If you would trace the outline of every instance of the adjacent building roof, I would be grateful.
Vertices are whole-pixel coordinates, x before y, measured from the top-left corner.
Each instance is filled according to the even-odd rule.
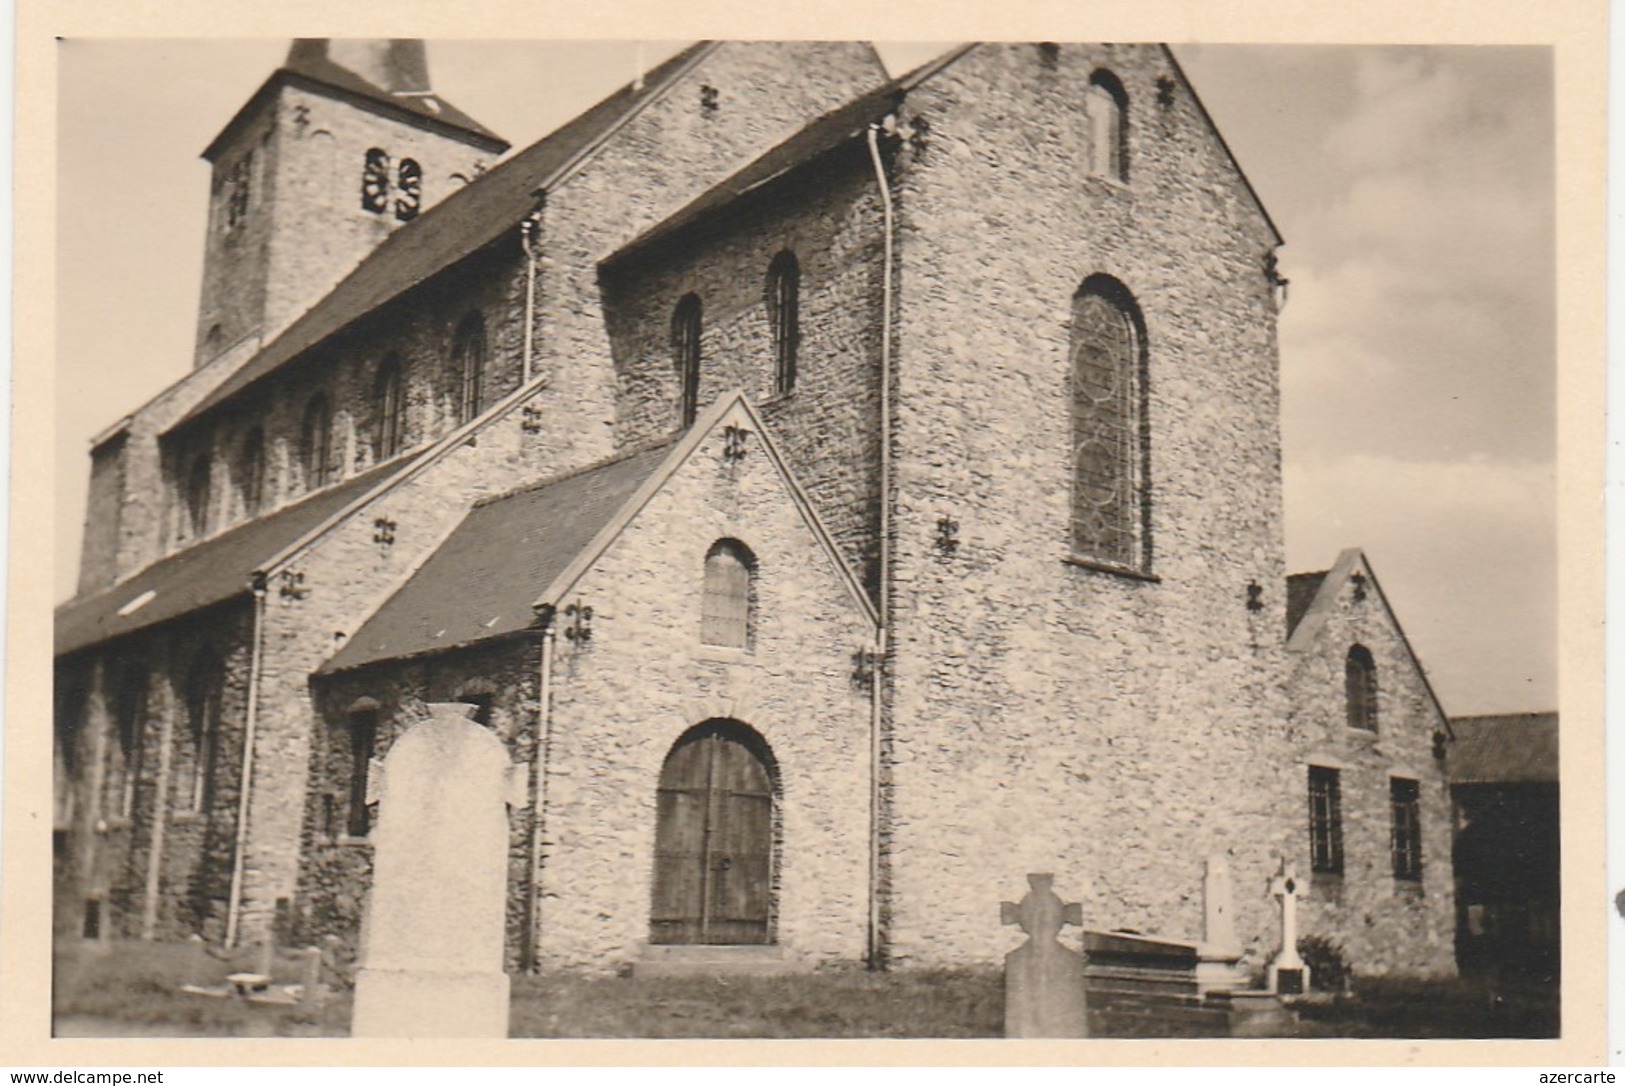
[[[268,560],[392,473],[407,470],[414,459],[389,462],[270,514],[248,522],[151,565],[133,577],[94,595],[71,600],[55,609],[54,652],[60,656],[161,623],[250,592],[252,575]]]
[[[502,237],[535,209],[539,190],[545,190],[568,167],[643,104],[657,95],[712,45],[702,41],[682,51],[649,72],[640,85],[628,85],[552,133],[450,195],[391,233],[334,289],[171,427],[180,427],[262,379],[307,350],[411,288]]]
[[[1449,782],[1458,784],[1557,783],[1559,771],[1558,713],[1554,712],[1456,717],[1450,721],[1456,741],[1448,747],[1446,767]]]
[[[525,630],[535,623],[534,603],[593,541],[672,451],[668,442],[476,505],[428,560],[319,671],[330,672],[348,670],[379,661],[435,652]]]

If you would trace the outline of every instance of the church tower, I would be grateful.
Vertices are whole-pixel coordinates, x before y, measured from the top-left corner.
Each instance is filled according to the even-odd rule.
[[[480,173],[509,145],[431,90],[424,44],[419,40],[350,40],[304,39],[294,41],[283,66],[274,72],[202,153],[213,170],[194,364],[198,368],[227,353],[250,356],[324,295],[389,234]]]

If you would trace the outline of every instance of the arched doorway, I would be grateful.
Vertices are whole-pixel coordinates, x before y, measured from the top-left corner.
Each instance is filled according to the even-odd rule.
[[[659,781],[654,885],[651,910],[651,942],[657,944],[762,944],[771,942],[772,884],[774,821],[774,778],[771,755],[764,740],[752,730],[734,721],[711,721],[692,729],[677,741],[664,763]]]

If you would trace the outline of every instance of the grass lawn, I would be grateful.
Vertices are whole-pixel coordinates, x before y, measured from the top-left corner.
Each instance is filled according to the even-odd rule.
[[[531,1038],[968,1038],[1002,1035],[1003,977],[993,968],[875,974],[853,967],[797,976],[724,978],[513,976],[509,1036]],[[58,945],[52,1004],[59,1036],[347,1036],[351,1011],[349,992],[337,991],[318,1007],[264,1006],[181,993],[185,983],[215,983],[241,964],[216,961],[195,947],[131,942],[96,948],[74,941]],[[1299,1007],[1298,1037],[1413,1038],[1556,1037],[1558,1010],[1556,989],[1526,985],[1495,988],[1468,981],[1419,981],[1356,980],[1353,994]]]

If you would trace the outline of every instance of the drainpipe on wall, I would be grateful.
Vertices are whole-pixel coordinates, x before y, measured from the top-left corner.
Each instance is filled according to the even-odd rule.
[[[538,700],[537,745],[535,756],[535,782],[532,799],[529,913],[526,965],[532,971],[539,971],[541,957],[543,889],[541,878],[543,869],[548,760],[550,752],[552,675],[556,636],[552,621],[553,613],[550,607],[544,611]]]
[[[236,946],[241,909],[241,899],[245,865],[248,821],[252,784],[258,696],[262,657],[263,630],[267,591],[264,577],[256,577],[254,584],[254,615],[242,758],[241,780],[224,945],[228,950]]]
[[[176,708],[174,694],[165,683],[159,742],[159,758],[144,896],[141,937],[145,942],[156,938],[159,908],[159,898],[162,882],[162,866],[165,831],[169,820],[169,789],[172,767],[174,719]]]
[[[868,922],[868,961],[871,969],[882,967],[880,920],[880,831],[883,701],[883,684],[887,671],[891,546],[891,344],[893,311],[894,239],[895,229],[893,199],[877,142],[882,124],[869,124],[867,142],[882,203],[884,238],[881,350],[880,414],[881,418],[880,475],[879,574],[875,662],[872,674],[870,757],[871,763]],[[885,124],[895,124],[895,117],[888,117]]]
[[[539,202],[537,208],[531,212],[521,224],[521,243],[526,259],[526,294],[523,336],[523,383],[527,384],[533,379],[534,324],[536,305],[537,271],[536,265],[542,210]]]

